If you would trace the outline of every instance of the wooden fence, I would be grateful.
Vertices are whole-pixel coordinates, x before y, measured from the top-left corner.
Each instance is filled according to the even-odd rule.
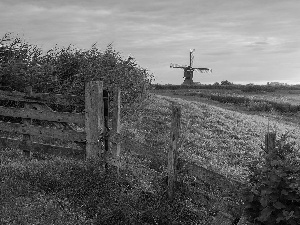
[[[5,122],[0,121],[0,130],[2,134],[0,138],[0,143],[2,147],[13,146],[22,150],[27,154],[34,152],[61,154],[64,155],[71,155],[76,157],[89,159],[103,156],[107,158],[108,146],[108,91],[104,90],[102,81],[91,81],[86,84],[85,89],[85,96],[81,96],[39,93],[34,93],[31,87],[27,88],[25,93],[14,91],[0,91],[0,101],[7,104],[12,102],[22,107],[10,107],[0,106],[0,116],[14,118],[22,118],[20,123]],[[48,105],[50,104],[65,106],[80,106],[84,105],[84,113],[73,113],[53,111]],[[45,140],[52,139],[61,140],[65,142],[73,143],[72,147],[57,146],[56,144],[46,144],[35,141],[36,136]],[[51,127],[40,126],[33,122],[36,121],[48,121]],[[21,134],[23,138],[12,138],[6,133],[12,133]],[[115,123],[113,131],[119,132],[119,123]],[[82,130],[76,129],[70,125],[74,124],[85,128]],[[115,120],[119,122],[119,114],[116,114]],[[101,142],[101,139],[104,143],[104,148]]]
[[[114,99],[116,103],[113,110],[112,129],[110,133],[108,124],[109,118],[109,92],[103,89],[103,83],[99,81],[92,81],[86,84],[84,97],[70,95],[70,96],[39,93],[33,93],[31,88],[27,89],[26,93],[16,92],[0,91],[0,100],[20,102],[24,103],[24,108],[16,108],[0,106],[0,116],[22,118],[22,123],[13,123],[0,121],[0,130],[9,132],[22,134],[23,138],[20,140],[4,137],[0,137],[0,144],[7,147],[12,142],[25,152],[41,152],[50,153],[57,152],[74,156],[78,155],[90,159],[103,157],[106,168],[108,164],[116,165],[119,169],[119,158],[121,153],[120,136],[120,110],[121,100],[120,89],[114,90]],[[175,185],[178,173],[185,172],[199,180],[205,181],[225,189],[236,192],[240,192],[244,184],[239,181],[231,179],[191,162],[185,161],[180,162],[183,167],[178,166],[178,154],[180,130],[180,124],[181,110],[179,106],[172,105],[172,115],[170,147],[168,154],[168,188],[167,192],[170,199],[173,200]],[[46,106],[49,102],[62,105],[68,105],[74,101],[85,101],[85,113],[75,113],[57,112]],[[32,136],[37,136],[50,139],[60,139],[75,143],[80,148],[70,148],[44,144],[32,141]],[[222,212],[217,217],[214,224],[231,224],[233,219],[230,215]],[[59,129],[34,125],[32,120],[50,121],[56,125],[61,124],[64,129]],[[272,134],[267,134],[265,140],[266,148],[270,153],[274,148],[276,135]],[[75,130],[68,124],[77,124],[84,127],[84,131]],[[108,160],[109,146],[110,141],[112,144],[112,161]],[[148,153],[132,147],[131,150],[138,154],[143,154]]]

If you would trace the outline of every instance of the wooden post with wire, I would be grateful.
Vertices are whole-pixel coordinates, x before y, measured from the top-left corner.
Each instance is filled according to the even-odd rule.
[[[276,142],[276,133],[268,132],[265,136],[265,145],[266,153],[268,154],[267,159],[267,163],[270,163],[272,156],[274,153]]]
[[[171,144],[168,153],[168,196],[170,200],[172,200],[174,196],[174,192],[175,184],[177,178],[176,169],[177,160],[178,152],[177,154],[178,148],[178,143],[180,132],[180,127],[181,109],[180,107],[173,104],[172,107],[172,112],[171,133]]]

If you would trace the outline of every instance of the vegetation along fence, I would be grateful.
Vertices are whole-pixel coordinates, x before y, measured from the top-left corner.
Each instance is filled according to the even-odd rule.
[[[247,185],[241,182],[225,176],[213,171],[207,169],[201,166],[191,162],[181,160],[180,164],[179,166],[178,150],[179,146],[180,126],[181,108],[173,104],[172,107],[171,138],[170,142],[171,146],[168,152],[168,196],[171,200],[174,195],[174,190],[178,174],[185,173],[196,178],[196,182],[206,182],[214,185],[218,189],[223,189],[227,193],[231,192],[237,194],[237,196],[228,196],[229,198],[233,197],[237,197],[237,200],[241,200],[242,189]],[[226,203],[226,193],[223,199],[219,199],[218,202],[220,203],[219,212],[215,218],[213,225],[231,225],[235,219],[232,215],[228,214],[227,209],[230,204]],[[269,156],[275,154],[276,148],[276,133],[266,133],[264,142],[266,151]],[[244,213],[239,220],[238,225],[248,225],[252,224],[247,219]],[[214,196],[208,196],[211,198]]]
[[[0,130],[1,132],[0,143],[3,147],[13,145],[28,154],[36,152],[51,153],[55,153],[89,159],[96,158],[100,158],[104,160],[105,164],[114,164],[119,168],[118,159],[121,153],[120,122],[120,105],[121,101],[120,88],[113,91],[115,104],[114,104],[112,124],[112,131],[109,131],[108,125],[109,119],[109,92],[103,89],[103,83],[100,81],[91,81],[86,84],[85,91],[85,97],[81,96],[38,93],[34,93],[31,88],[27,88],[26,93],[7,91],[0,91]],[[172,104],[172,114],[170,146],[168,153],[168,198],[173,199],[178,175],[184,173],[194,177],[199,181],[204,181],[229,192],[241,193],[241,189],[246,185],[238,181],[234,180],[207,169],[195,163],[183,160],[178,158],[178,154],[180,131],[180,123],[181,111],[180,107]],[[79,113],[75,112],[61,112],[55,111],[47,105],[55,106],[57,110],[62,105],[69,106],[71,105],[81,107],[84,100],[84,112]],[[234,218],[232,216],[221,210],[215,220],[215,224],[231,224]],[[45,144],[34,137],[39,137],[43,139],[59,139],[74,144],[70,146],[58,146],[54,144]],[[266,144],[267,148],[274,148],[275,139],[273,134],[272,139],[266,137]],[[16,133],[21,135],[21,138],[17,138],[9,137],[8,133]],[[141,151],[137,148],[130,149],[139,154],[148,154],[144,151]],[[112,142],[112,151],[109,150],[109,142]],[[108,158],[108,152],[112,152],[112,157]]]

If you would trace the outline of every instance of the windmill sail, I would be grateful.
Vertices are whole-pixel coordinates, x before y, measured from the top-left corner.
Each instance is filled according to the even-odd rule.
[[[194,58],[193,51],[194,53],[195,49],[190,49],[190,67],[194,66],[193,65]]]
[[[210,68],[192,68],[198,72],[203,73],[212,73],[212,69]]]
[[[173,64],[172,62],[170,65],[170,68],[184,68],[189,67],[187,65]]]

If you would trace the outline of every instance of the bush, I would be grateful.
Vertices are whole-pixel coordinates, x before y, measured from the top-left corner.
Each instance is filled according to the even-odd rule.
[[[263,156],[265,160],[261,166],[257,161],[249,166],[251,173],[249,177],[250,183],[250,187],[245,190],[244,194],[245,208],[245,212],[251,222],[255,222],[255,224],[266,225],[276,224],[287,225],[293,225],[300,224],[300,196],[299,155],[293,144],[287,142],[287,135],[283,135],[276,143],[274,154],[268,154],[264,151]]]
[[[210,98],[213,100],[218,101],[222,103],[226,103],[239,104],[245,104],[248,100],[248,98],[235,96],[217,95],[213,94],[215,95],[210,95]]]
[[[255,101],[251,100],[247,105],[248,110],[253,111],[271,111],[272,109],[272,105],[270,103],[263,101]]]
[[[272,86],[262,85],[248,85],[244,86],[241,90],[244,92],[254,92],[259,93],[270,92],[274,92],[276,91],[276,87]]]
[[[143,68],[137,65],[133,58],[123,59],[119,53],[110,44],[104,52],[100,51],[94,44],[90,50],[80,50],[70,46],[66,48],[60,48],[56,47],[43,54],[41,49],[9,34],[6,34],[0,41],[0,85],[5,86],[11,89],[23,92],[26,86],[32,86],[34,92],[63,93],[84,96],[85,83],[92,80],[102,80],[106,89],[111,90],[116,87],[120,87],[122,91],[122,101],[124,105],[133,103],[138,101],[139,97],[146,95],[146,91],[153,80],[153,75]]]
[[[221,81],[221,85],[233,85],[233,83],[232,83],[227,80],[223,81]]]

